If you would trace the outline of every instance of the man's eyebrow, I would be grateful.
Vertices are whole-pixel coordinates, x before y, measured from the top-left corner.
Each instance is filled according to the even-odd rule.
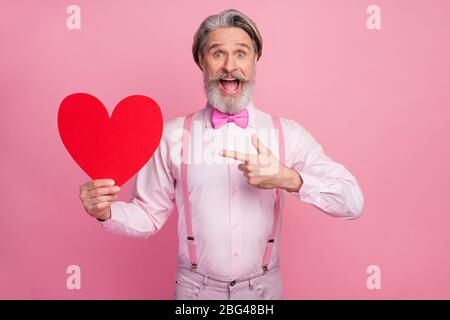
[[[222,43],[215,43],[213,44],[208,47],[208,51],[210,51],[210,50],[218,47],[222,45]]]
[[[247,44],[243,43],[238,43],[235,45],[238,45],[244,47],[245,47],[249,50],[251,50],[251,49]]]
[[[214,43],[208,47],[208,51],[209,51],[215,48],[219,47],[223,45],[222,43]],[[237,46],[245,47],[249,50],[251,50],[251,49],[247,44],[243,43],[236,43]]]

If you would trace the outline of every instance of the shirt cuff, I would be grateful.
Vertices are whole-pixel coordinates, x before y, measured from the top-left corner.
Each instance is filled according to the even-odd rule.
[[[99,223],[106,229],[111,231],[117,228],[115,227],[121,224],[120,222],[122,220],[120,219],[121,213],[117,203],[113,202],[110,207],[111,209],[111,216],[109,220],[103,221],[98,220]]]
[[[311,203],[316,198],[318,197],[314,196],[320,193],[320,186],[321,182],[320,179],[314,176],[308,174],[297,171],[299,174],[302,180],[302,184],[298,192],[292,192],[292,193],[303,201]]]
[[[354,216],[348,217],[342,214],[343,210],[340,203],[336,203],[334,206],[329,202],[325,200],[322,194],[330,191],[330,186],[324,182],[323,178],[304,173],[297,171],[300,175],[303,181],[303,183],[300,188],[298,192],[293,192],[293,194],[301,200],[305,202],[313,205],[326,213],[339,218],[350,219]]]

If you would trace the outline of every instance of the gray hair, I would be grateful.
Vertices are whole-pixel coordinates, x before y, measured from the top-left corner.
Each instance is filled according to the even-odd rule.
[[[262,53],[262,37],[254,21],[239,11],[232,9],[227,10],[223,11],[216,15],[212,15],[206,18],[201,24],[195,34],[192,47],[192,53],[196,64],[201,68],[199,61],[199,54],[204,54],[204,49],[207,39],[208,33],[218,28],[226,28],[235,27],[240,28],[247,32],[252,40],[254,49],[258,60]]]

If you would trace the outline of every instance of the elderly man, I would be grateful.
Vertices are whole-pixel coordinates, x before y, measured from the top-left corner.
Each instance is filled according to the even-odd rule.
[[[179,255],[174,294],[176,299],[283,299],[283,293],[279,266],[279,254],[281,215],[284,194],[289,193],[336,218],[351,219],[359,217],[363,209],[364,199],[355,177],[342,165],[332,160],[308,131],[295,121],[276,117],[257,109],[252,102],[252,94],[255,83],[256,66],[262,52],[262,38],[254,22],[238,10],[227,10],[203,20],[195,35],[192,49],[195,62],[203,72],[207,104],[198,112],[166,122],[161,142],[153,157],[138,173],[133,199],[129,202],[115,201],[119,187],[110,179],[93,180],[81,186],[80,197],[87,212],[101,223],[107,231],[136,237],[147,237],[156,233],[166,222],[176,205],[178,212]]]

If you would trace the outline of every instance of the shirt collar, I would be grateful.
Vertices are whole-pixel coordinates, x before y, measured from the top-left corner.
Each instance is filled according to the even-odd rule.
[[[207,102],[205,107],[204,110],[204,123],[206,128],[212,127],[212,123],[211,120],[212,114],[214,107],[212,107],[212,105]],[[255,107],[251,101],[247,107],[247,110],[249,115],[249,119],[248,126],[254,128],[255,128],[256,120],[256,112]]]

